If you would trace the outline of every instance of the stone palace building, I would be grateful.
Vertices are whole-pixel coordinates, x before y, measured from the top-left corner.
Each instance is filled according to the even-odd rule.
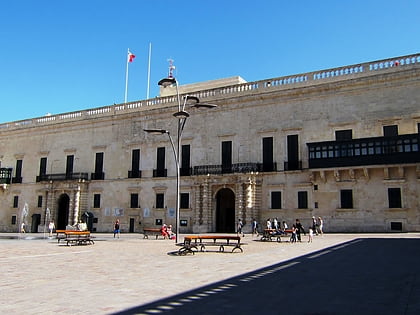
[[[247,82],[239,77],[179,86],[181,98],[187,94],[198,97],[203,102],[218,105],[210,109],[187,107],[189,115],[182,134],[180,156],[180,201],[179,224],[181,233],[234,232],[236,223],[240,217],[245,224],[245,232],[250,231],[253,217],[263,226],[268,218],[277,218],[291,225],[298,217],[306,228],[314,215],[323,217],[325,232],[363,232],[420,231],[420,54],[405,56],[283,77]],[[59,229],[85,221],[90,231],[111,232],[116,219],[120,219],[122,232],[141,232],[144,227],[158,227],[164,223],[174,225],[176,216],[176,162],[168,133],[159,135],[147,133],[143,129],[165,128],[176,140],[178,119],[172,115],[179,110],[175,86],[161,87],[160,96],[156,98],[0,124],[0,232],[17,232],[22,221],[31,232],[41,232],[51,219]]]

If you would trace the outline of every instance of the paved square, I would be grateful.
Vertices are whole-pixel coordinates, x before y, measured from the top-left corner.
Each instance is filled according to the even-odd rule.
[[[365,238],[373,238],[420,239],[420,234],[409,234],[364,235],[352,234],[334,234],[315,237],[313,243],[307,243],[307,235],[301,243],[260,242],[259,238],[248,235],[243,238],[244,252],[226,253],[208,252],[184,256],[170,255],[179,248],[172,241],[166,240],[144,239],[140,234],[122,234],[120,239],[115,239],[109,234],[95,234],[96,240],[94,245],[68,247],[52,239],[42,239],[42,235],[25,235],[26,239],[5,239],[9,234],[0,234],[0,284],[1,288],[0,311],[7,314],[109,314],[121,312],[179,294],[211,285],[230,278],[250,273],[258,274],[258,270],[305,255],[313,253],[313,260],[326,255],[330,247],[335,246],[335,250],[341,250],[339,245]],[[216,310],[200,310],[200,313],[217,314]],[[278,266],[271,272],[279,272],[286,267]],[[173,311],[162,306],[158,312]],[[293,260],[286,268],[293,268]],[[254,294],[263,294],[259,288]],[[247,309],[243,309],[241,313],[248,313]],[[274,308],[277,302],[272,300]],[[156,313],[155,309],[147,313]]]

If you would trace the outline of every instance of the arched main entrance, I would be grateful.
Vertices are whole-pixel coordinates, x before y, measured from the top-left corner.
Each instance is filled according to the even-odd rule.
[[[70,200],[68,195],[67,194],[63,194],[59,197],[58,202],[57,223],[56,228],[60,230],[64,230],[68,224],[69,214],[69,206]]]
[[[216,199],[216,232],[226,232],[231,233],[235,232],[235,196],[232,190],[227,188],[223,188],[217,192]]]

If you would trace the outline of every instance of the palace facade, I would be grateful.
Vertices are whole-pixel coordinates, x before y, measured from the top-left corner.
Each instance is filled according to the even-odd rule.
[[[245,232],[250,231],[253,217],[263,226],[268,218],[277,218],[291,225],[297,218],[307,227],[313,216],[323,218],[325,232],[363,232],[420,231],[420,55],[416,54],[249,83],[239,77],[180,86],[181,98],[187,94],[198,97],[203,102],[218,105],[211,109],[188,108],[189,117],[183,131],[180,154],[180,233],[234,232],[236,222],[241,218],[245,224]],[[176,165],[173,148],[167,134],[156,135],[147,133],[143,129],[166,129],[176,138],[178,120],[172,115],[179,110],[175,87],[161,87],[161,96],[157,98],[0,124],[0,232],[17,232],[23,221],[31,232],[41,232],[51,219],[59,230],[83,220],[91,231],[110,232],[116,219],[120,219],[122,232],[141,232],[144,227],[157,227],[164,223],[175,225],[176,209]]]

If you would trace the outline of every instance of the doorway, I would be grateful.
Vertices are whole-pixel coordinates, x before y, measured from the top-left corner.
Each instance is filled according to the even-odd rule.
[[[235,197],[234,193],[231,189],[227,188],[223,188],[217,192],[216,199],[216,232],[220,232],[233,233],[235,232]]]
[[[68,195],[67,194],[63,194],[59,197],[58,202],[57,225],[57,229],[61,230],[65,230],[67,225],[68,225],[69,211],[69,206],[70,200]]]
[[[32,217],[31,229],[31,233],[37,233],[38,231],[38,227],[41,223],[41,214],[33,214]]]
[[[129,223],[129,233],[134,233],[135,218],[134,220],[134,218],[130,218]]]

